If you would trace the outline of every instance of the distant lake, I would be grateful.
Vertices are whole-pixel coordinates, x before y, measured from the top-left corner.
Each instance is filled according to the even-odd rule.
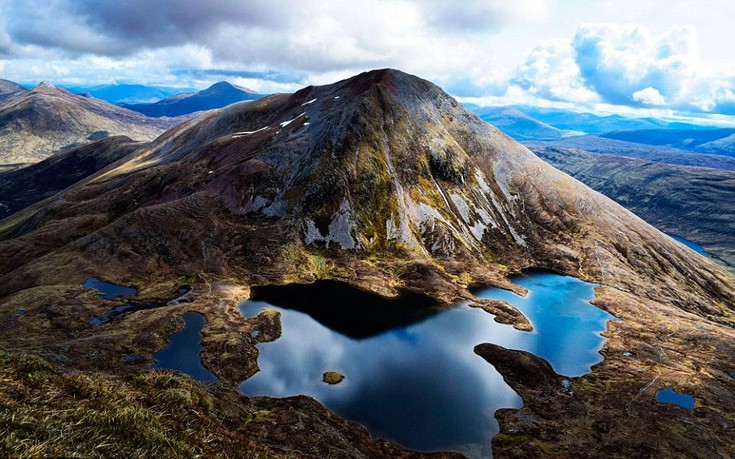
[[[690,248],[700,254],[708,257],[710,256],[704,249],[703,247],[695,243],[676,235],[670,233],[666,233],[668,236]]]
[[[605,341],[599,334],[614,317],[589,304],[595,286],[574,278],[543,272],[534,272],[511,279],[531,292],[524,298],[499,289],[482,289],[475,293],[478,297],[505,300],[519,308],[535,326],[534,333],[522,332],[494,321],[492,315],[463,303],[446,310],[416,307],[416,296],[405,305],[398,300],[387,300],[342,284],[322,282],[307,286],[267,287],[262,296],[255,287],[251,299],[240,304],[240,310],[247,318],[256,315],[265,307],[281,310],[283,335],[275,342],[258,344],[260,372],[238,386],[244,394],[281,397],[307,393],[343,417],[362,423],[375,435],[421,451],[456,450],[473,457],[491,457],[490,440],[499,430],[493,413],[500,408],[520,408],[521,398],[505,383],[494,367],[473,352],[474,346],[486,341],[535,353],[549,360],[556,371],[567,376],[581,376],[603,358],[598,351]],[[321,381],[325,371],[337,371],[347,378],[333,387]],[[356,321],[353,312],[366,308],[381,312],[377,314],[365,313]]]

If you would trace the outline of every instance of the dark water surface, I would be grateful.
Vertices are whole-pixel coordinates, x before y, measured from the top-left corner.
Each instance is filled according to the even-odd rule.
[[[657,401],[661,403],[671,403],[690,410],[694,409],[695,398],[687,394],[677,392],[670,387],[659,391],[656,396]]]
[[[153,355],[155,363],[151,368],[158,369],[170,369],[179,371],[186,374],[199,381],[206,382],[215,382],[219,379],[203,366],[200,359],[202,331],[206,322],[201,314],[193,312],[184,313],[185,329],[171,336],[169,346],[165,349]]]
[[[569,376],[583,375],[602,358],[598,351],[605,340],[598,335],[614,317],[590,305],[594,286],[576,279],[548,273],[534,273],[515,277],[513,281],[531,291],[526,298],[498,289],[481,289],[476,296],[508,301],[524,312],[535,327],[534,333],[522,332],[495,322],[489,313],[460,304],[448,310],[426,309],[423,297],[409,297],[410,301],[386,300],[343,284],[319,282],[309,286],[254,288],[252,299],[240,304],[240,310],[247,317],[255,316],[262,308],[274,307],[282,313],[283,335],[274,342],[260,344],[259,372],[238,387],[244,394],[281,397],[303,394],[311,395],[340,415],[366,425],[372,433],[417,450],[456,450],[473,457],[491,457],[490,442],[499,429],[493,413],[502,407],[517,408],[523,403],[493,367],[472,351],[475,345],[488,341],[510,348],[527,350],[548,359],[557,372]],[[321,382],[324,371],[337,371],[347,377],[339,384],[331,386]]]
[[[91,277],[84,282],[83,287],[98,290],[100,293],[94,296],[101,299],[109,299],[128,296],[137,296],[138,292],[136,288],[123,286],[103,281],[93,277]]]

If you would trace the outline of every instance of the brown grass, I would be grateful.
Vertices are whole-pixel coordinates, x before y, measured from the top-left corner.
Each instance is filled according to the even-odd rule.
[[[122,457],[131,458],[168,457],[185,458],[208,457],[284,457],[224,427],[215,410],[213,394],[193,381],[164,372],[151,371],[142,375],[122,377],[80,372],[63,372],[39,357],[33,355],[13,353],[0,349],[0,456],[15,457]]]

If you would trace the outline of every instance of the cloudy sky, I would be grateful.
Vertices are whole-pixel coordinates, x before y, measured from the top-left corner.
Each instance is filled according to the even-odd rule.
[[[719,0],[439,0],[149,0],[1,0],[0,5],[0,77],[30,85],[45,80],[61,85],[132,83],[202,88],[223,78],[261,92],[291,91],[309,84],[324,84],[373,68],[394,67],[434,81],[465,102],[492,105],[515,103],[565,107],[583,110],[665,116],[699,116],[725,120],[735,113],[735,38],[731,32],[735,17],[735,0]]]

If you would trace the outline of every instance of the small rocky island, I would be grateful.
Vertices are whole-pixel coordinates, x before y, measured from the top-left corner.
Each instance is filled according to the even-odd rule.
[[[346,377],[340,373],[333,371],[328,371],[324,373],[323,372],[323,376],[322,381],[330,385],[335,385],[341,383]]]

